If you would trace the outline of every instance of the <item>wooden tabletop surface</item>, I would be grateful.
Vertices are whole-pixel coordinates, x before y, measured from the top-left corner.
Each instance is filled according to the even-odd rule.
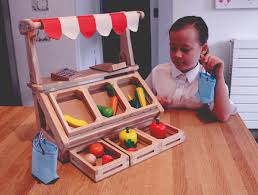
[[[31,175],[31,162],[32,140],[36,132],[36,125],[33,107],[0,107],[0,153],[1,157],[0,164],[0,194],[103,194],[122,195],[129,194],[164,195],[168,194],[211,195],[231,194],[233,195],[258,194],[258,148],[254,139],[238,115],[231,117],[229,121],[225,123],[213,122],[205,122],[199,119],[196,112],[187,110],[175,110],[167,111],[161,116],[162,120],[172,124],[177,127],[185,131],[186,139],[184,143],[157,155],[149,159],[116,174],[97,183],[95,183],[74,166],[70,163],[63,164],[58,162],[57,174],[61,177],[55,184],[47,185],[42,184],[33,179]]]

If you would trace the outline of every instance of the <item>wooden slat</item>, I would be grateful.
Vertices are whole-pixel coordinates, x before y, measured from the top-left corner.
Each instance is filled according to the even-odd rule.
[[[257,67],[258,69],[258,59],[233,59],[233,67],[246,67],[244,68],[251,67]]]
[[[238,112],[250,112],[254,113],[258,112],[258,104],[235,104],[237,107]]]
[[[258,78],[258,65],[257,68],[234,68],[233,66],[232,73],[232,77],[254,77]]]
[[[258,48],[258,40],[235,40],[237,39],[233,40],[234,42],[234,48]]]
[[[232,86],[231,89],[231,95],[237,94],[242,95],[249,95],[247,94],[254,95],[258,95],[258,86],[250,87]]]
[[[258,103],[258,95],[231,95],[230,99],[235,103],[250,103],[248,104],[253,103]]]
[[[238,78],[240,77],[234,78],[233,76],[231,83],[232,86],[248,86],[246,87],[251,86],[258,86],[258,78]]]
[[[252,58],[257,59],[258,57],[258,49],[234,49],[233,54],[233,58],[242,59],[240,58],[245,59],[254,59]]]

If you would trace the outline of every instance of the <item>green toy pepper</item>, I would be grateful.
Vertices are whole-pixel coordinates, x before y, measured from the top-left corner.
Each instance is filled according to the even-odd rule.
[[[102,116],[109,117],[113,116],[113,109],[109,107],[98,105],[97,106],[99,110],[102,115]]]

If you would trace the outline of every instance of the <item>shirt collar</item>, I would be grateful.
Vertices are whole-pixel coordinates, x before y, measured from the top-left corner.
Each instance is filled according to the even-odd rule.
[[[199,61],[197,65],[194,69],[193,69],[185,73],[183,73],[179,70],[176,67],[172,62],[171,66],[172,64],[171,74],[173,78],[177,78],[180,75],[184,74],[186,77],[189,83],[190,83],[195,79],[198,74],[200,70],[200,66]]]

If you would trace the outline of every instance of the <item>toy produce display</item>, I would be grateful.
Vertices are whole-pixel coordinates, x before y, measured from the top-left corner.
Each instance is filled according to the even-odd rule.
[[[64,163],[69,161],[96,182],[152,157],[169,148],[181,143],[185,140],[184,132],[169,124],[157,121],[151,122],[164,111],[162,106],[138,72],[140,66],[135,63],[131,41],[130,31],[136,32],[138,30],[139,20],[144,18],[144,13],[140,11],[120,11],[122,12],[94,14],[82,16],[73,16],[49,18],[25,19],[19,22],[20,33],[25,37],[30,80],[28,84],[32,91],[36,116],[37,129],[41,129],[47,137],[58,146],[58,158]],[[41,68],[38,58],[35,36],[35,30],[42,30],[49,38],[59,40],[63,35],[71,39],[76,39],[80,34],[88,39],[97,32],[103,36],[108,36],[113,30],[120,38],[119,60],[118,64],[104,62],[99,65],[94,65],[87,69],[76,72],[67,69],[57,72],[50,77],[44,77],[40,72]]]
[[[135,130],[128,127],[125,128],[125,129],[119,132],[119,137],[120,145],[125,147],[128,148],[136,148],[137,144],[137,134]]]
[[[68,125],[72,126],[73,127],[79,127],[84,126],[88,124],[86,121],[75,118],[69,115],[64,115],[64,119],[67,121]]]
[[[109,106],[111,107],[113,111],[113,115],[116,115],[118,104],[118,96],[117,98],[116,93],[114,88],[111,84],[107,84],[105,87],[106,90],[109,97],[111,98]]]
[[[155,121],[151,123],[150,127],[149,127],[151,135],[159,139],[163,139],[166,138],[167,131],[166,126],[165,124],[159,121],[159,119],[155,119]]]

